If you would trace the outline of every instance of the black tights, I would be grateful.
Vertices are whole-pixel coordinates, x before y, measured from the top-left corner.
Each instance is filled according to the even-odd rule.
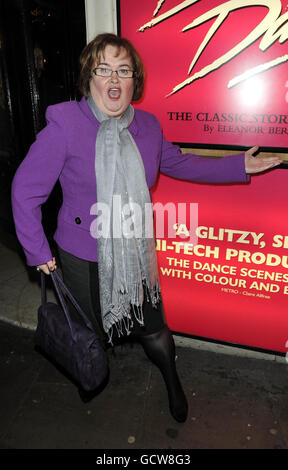
[[[160,370],[166,385],[168,394],[170,411],[173,417],[179,422],[183,422],[186,420],[188,411],[188,404],[179,379],[176,368],[175,359],[175,344],[171,332],[166,325],[162,329],[155,333],[138,337],[139,342],[141,343],[148,357]]]

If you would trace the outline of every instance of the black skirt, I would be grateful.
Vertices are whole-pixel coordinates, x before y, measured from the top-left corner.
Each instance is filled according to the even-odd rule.
[[[63,280],[82,309],[87,315],[100,337],[106,342],[107,336],[103,329],[101,314],[99,290],[98,269],[98,263],[84,260],[77,257],[63,250],[58,245],[58,250],[63,278]],[[153,307],[151,302],[144,298],[143,311],[144,324],[142,327],[134,316],[131,308],[131,315],[133,319],[133,326],[131,330],[131,335],[136,336],[143,335],[147,335],[155,333],[164,327],[166,323],[163,310],[162,300],[158,303],[157,308]],[[81,321],[75,308],[70,304],[70,309],[71,313],[76,320]],[[112,340],[116,339],[118,335],[115,330]]]

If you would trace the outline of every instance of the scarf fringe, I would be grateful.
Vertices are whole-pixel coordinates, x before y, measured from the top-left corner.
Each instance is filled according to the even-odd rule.
[[[105,320],[106,326],[105,330],[108,337],[108,341],[113,347],[113,343],[112,339],[116,331],[118,338],[125,335],[130,336],[134,323],[133,318],[141,326],[145,325],[144,319],[143,306],[130,303],[130,307],[129,312],[121,312],[121,318],[119,318],[119,312],[117,315],[113,311],[113,307],[105,316]],[[161,298],[159,285],[158,283],[150,290],[146,283],[142,283],[145,290],[147,302],[151,301],[153,308],[156,308]]]
[[[157,281],[155,285],[149,288],[146,282],[143,282],[144,290],[145,288],[147,302],[149,302],[151,301],[153,307],[156,308],[160,300],[161,299],[159,282]]]

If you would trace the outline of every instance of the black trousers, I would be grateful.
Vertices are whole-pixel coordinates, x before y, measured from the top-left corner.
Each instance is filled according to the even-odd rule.
[[[63,250],[58,245],[58,250],[64,282],[67,286],[79,304],[90,320],[100,337],[106,342],[107,336],[103,329],[101,315],[98,273],[98,263],[84,260],[77,257]],[[153,308],[152,304],[145,297],[143,306],[144,326],[141,326],[135,318],[133,328],[131,332],[133,336],[146,335],[152,334],[163,328],[166,323],[164,315],[162,301],[158,304],[157,308]],[[71,313],[76,320],[81,321],[77,312],[71,304],[70,309]]]

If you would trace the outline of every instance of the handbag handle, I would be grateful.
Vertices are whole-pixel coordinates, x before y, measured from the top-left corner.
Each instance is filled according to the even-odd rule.
[[[65,292],[77,311],[83,319],[86,325],[90,330],[94,331],[92,324],[83,311],[69,290],[62,279],[55,270],[50,272],[51,278],[66,318],[70,328],[73,339],[75,339],[73,333],[73,329],[68,308],[63,295],[61,289]],[[47,303],[46,288],[46,284],[45,280],[46,276],[41,270],[41,294],[42,304],[43,306]]]
[[[56,278],[56,283],[58,282],[62,289],[67,295],[74,306],[83,319],[87,327],[93,330],[94,332],[94,329],[91,322],[80,306],[77,302],[75,298],[73,296],[71,292],[65,284],[63,280],[56,270],[52,271],[51,272],[52,276],[52,280],[53,282]]]

